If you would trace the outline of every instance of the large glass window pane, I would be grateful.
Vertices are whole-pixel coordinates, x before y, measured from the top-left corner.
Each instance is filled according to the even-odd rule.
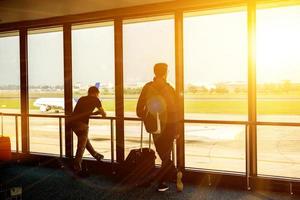
[[[60,142],[59,123],[59,119],[57,118],[34,117],[33,117],[29,117],[30,129],[30,152],[39,153],[54,154],[59,155],[60,153]],[[62,148],[63,152],[62,152],[64,155],[64,143],[65,145],[64,138],[65,138],[64,133],[64,128],[63,119],[62,122],[62,128],[61,126],[62,134]]]
[[[0,33],[0,112],[7,113],[20,113],[20,72],[19,37],[18,32],[11,32],[7,33]],[[12,150],[16,150],[16,134],[15,117],[0,116],[1,124],[1,134],[3,133],[4,136],[9,136],[11,140],[11,144]]]
[[[125,100],[124,102],[125,116],[136,116],[135,113],[137,100],[144,84],[153,80],[154,75],[153,71],[153,67],[156,63],[163,62],[168,64],[168,69],[169,71],[167,80],[174,86],[175,82],[175,71],[174,28],[174,19],[169,17],[165,19],[142,19],[134,21],[125,21],[123,28],[123,43],[124,77],[124,96]]]
[[[22,148],[21,141],[21,130],[20,132],[21,122],[20,117],[16,117],[18,118],[17,122],[18,124],[18,129],[16,126],[16,118],[15,116],[2,116],[0,117],[1,122],[0,129],[0,135],[1,137],[3,131],[3,135],[9,137],[10,139],[11,145],[11,149],[12,151],[16,151],[19,150],[19,152],[20,152]],[[18,150],[17,147],[17,135],[18,137]],[[2,124],[3,121],[3,126],[1,126]],[[17,129],[18,131],[18,136],[17,133]]]
[[[231,12],[224,13],[219,14],[197,13],[186,13],[184,16],[184,78],[185,88],[184,93],[185,119],[220,120],[247,120],[247,30],[247,16],[245,11]],[[245,170],[245,126],[219,125],[186,124],[185,132],[186,142],[185,154],[187,167],[204,168],[244,172]],[[232,163],[235,163],[235,167],[232,167]]]
[[[258,121],[281,122],[300,122],[300,81],[299,77],[300,67],[300,58],[299,54],[300,50],[300,6],[289,6],[287,7],[281,7],[258,10],[257,13],[257,115]],[[260,126],[257,128],[258,158],[258,174],[294,177],[300,178],[299,167],[300,160],[299,155],[300,151],[299,146],[300,138],[299,131],[300,127],[276,126]]]
[[[257,105],[258,121],[277,121],[300,122],[300,81],[299,77],[300,67],[300,58],[299,54],[300,50],[300,6],[292,6],[288,7],[284,7],[260,10],[257,11],[257,99]]]
[[[56,28],[54,29],[47,29],[35,30],[29,31],[28,38],[28,76],[30,108],[30,113],[41,113],[47,114],[55,112],[64,112],[64,101],[63,97],[64,93],[64,78],[63,45],[63,35],[62,28]]]
[[[20,66],[19,43],[19,37],[17,31],[12,33],[0,33],[0,111],[5,113],[9,112],[16,113],[20,113]]]
[[[62,28],[52,28],[50,29],[31,30],[28,34],[28,76],[30,112],[32,114],[38,113],[43,114],[64,113],[64,78],[63,45],[63,35]],[[45,153],[50,153],[59,154],[59,132],[58,119],[42,118],[33,118],[29,120],[30,142],[30,151]]]
[[[299,147],[300,139],[300,127],[274,126],[258,126],[257,130],[257,134],[258,142],[257,140],[258,156],[258,174],[263,175],[281,176],[288,177],[293,177],[300,178],[300,145]]]
[[[191,124],[185,123],[185,129],[186,133],[185,138],[186,166],[190,168],[200,168],[217,170],[221,170],[241,172],[245,172],[245,126],[241,125],[229,125],[207,124]]]
[[[174,20],[172,16],[166,16],[168,17],[148,18],[125,21],[123,27],[123,43],[124,75],[124,101],[125,117],[136,117],[136,104],[142,88],[147,82],[152,81],[154,76],[153,69],[154,65],[157,63],[163,62],[168,64],[168,77],[167,79],[170,84],[174,86],[175,80],[175,64],[174,29]],[[131,149],[139,147],[140,139],[140,122],[135,122],[125,121],[125,141],[126,157]],[[148,138],[148,133],[144,132],[144,138]]]
[[[103,155],[104,155],[104,159],[106,159],[111,160],[112,156],[111,147],[111,124],[110,120],[98,119],[90,119],[89,126],[89,130],[88,137],[89,135],[89,140],[95,150]],[[73,140],[74,155],[75,157],[77,146],[77,138],[75,134],[74,133]],[[115,134],[113,130],[114,144],[114,160],[116,160],[116,147]],[[92,156],[88,151],[87,149],[86,149],[83,156],[89,158],[93,157]]]
[[[114,69],[115,65],[114,60],[114,29],[113,22],[107,22],[104,23],[77,25],[72,27],[72,44],[73,88],[73,96],[75,101],[82,96],[86,96],[88,88],[91,86],[99,85],[100,97],[104,110],[107,112],[108,116],[115,116],[115,86],[114,88],[115,80],[114,75],[115,71]],[[89,135],[91,143],[97,151],[104,155],[105,159],[111,159],[111,144],[110,121],[106,120],[92,119],[90,123]],[[74,134],[74,148],[76,151],[77,138]],[[90,157],[91,155],[86,151],[84,155]]]

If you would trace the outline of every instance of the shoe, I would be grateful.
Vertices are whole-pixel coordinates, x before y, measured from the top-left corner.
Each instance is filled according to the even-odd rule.
[[[157,191],[162,192],[167,191],[169,189],[168,185],[165,184],[167,183],[160,183],[157,189]]]
[[[183,190],[182,176],[182,172],[180,171],[177,172],[177,176],[176,187],[178,192],[182,192]]]
[[[85,171],[81,171],[83,170],[79,171],[75,171],[73,174],[73,177],[76,179],[83,179],[89,177],[89,174]]]
[[[95,159],[100,162],[104,159],[104,156],[102,154],[98,153],[97,152],[94,156]]]
[[[75,160],[73,165],[73,169],[75,173],[81,171],[82,170],[81,163]]]

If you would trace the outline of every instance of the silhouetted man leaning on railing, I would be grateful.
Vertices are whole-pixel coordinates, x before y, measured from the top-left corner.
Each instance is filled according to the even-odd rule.
[[[81,164],[83,155],[86,148],[89,152],[97,161],[101,161],[104,157],[104,156],[94,150],[88,138],[89,123],[89,119],[91,115],[95,115],[100,114],[105,118],[106,114],[98,97],[100,93],[97,87],[93,86],[88,89],[88,95],[80,98],[77,103],[71,116],[70,122],[72,129],[76,134],[78,139],[77,148],[76,154],[74,162],[74,167],[75,173],[80,173],[82,170]],[[98,110],[94,112],[95,108]]]

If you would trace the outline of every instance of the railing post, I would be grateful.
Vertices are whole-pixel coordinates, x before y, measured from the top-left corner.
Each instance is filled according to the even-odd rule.
[[[293,195],[294,194],[293,189],[293,183],[289,183],[290,195]]]
[[[3,128],[3,117],[2,113],[0,113],[1,115],[1,135],[3,136],[4,133],[2,132],[4,131]]]
[[[246,147],[245,151],[246,169],[246,184],[247,190],[251,190],[250,181],[250,152],[249,145],[250,147],[249,142],[249,126],[247,123],[245,126],[245,147]]]
[[[18,126],[18,117],[16,114],[15,119],[15,124],[16,138],[16,152],[19,153],[19,141]]]
[[[142,142],[143,144],[143,121],[141,121],[141,125],[140,129],[141,127],[140,132],[140,142],[141,140],[140,144],[140,148],[142,151],[143,146]],[[150,144],[150,139],[149,142]],[[149,135],[151,135],[150,133]]]
[[[175,149],[176,145],[176,140],[174,140],[172,146],[172,151],[171,155],[172,157],[171,158],[174,165],[175,167],[177,163],[176,164],[176,159],[175,155],[176,151]]]
[[[110,119],[111,134],[111,163],[114,163],[114,158],[115,160],[114,155],[114,130],[113,125],[114,127],[113,119]]]
[[[62,119],[63,118],[59,117],[59,142],[60,154],[60,158],[62,158],[62,153],[63,155],[62,150]]]

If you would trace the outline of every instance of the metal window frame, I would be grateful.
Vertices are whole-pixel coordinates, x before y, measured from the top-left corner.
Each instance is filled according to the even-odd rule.
[[[115,42],[114,40],[115,50],[115,105],[116,111],[115,109],[116,123],[116,156],[117,162],[121,163],[122,162],[124,161],[125,148],[124,133],[124,97],[123,64],[123,23],[121,18],[117,18],[115,19],[114,20],[114,34]]]
[[[72,113],[73,109],[73,97],[72,90],[73,92],[72,77],[72,29],[71,24],[67,23],[63,25],[63,37],[64,59],[64,95],[65,103],[64,101],[65,113],[66,115],[70,115]],[[65,124],[66,122],[65,131],[65,151],[66,157],[71,158],[73,157],[73,134],[71,128],[69,124],[68,118],[65,118]]]
[[[29,134],[29,120],[28,116],[29,112],[29,104],[28,83],[28,32],[26,28],[23,28],[19,30],[20,50],[20,75],[21,95],[20,93],[21,99],[21,124],[22,146],[22,152],[25,153],[29,153],[30,149]]]

